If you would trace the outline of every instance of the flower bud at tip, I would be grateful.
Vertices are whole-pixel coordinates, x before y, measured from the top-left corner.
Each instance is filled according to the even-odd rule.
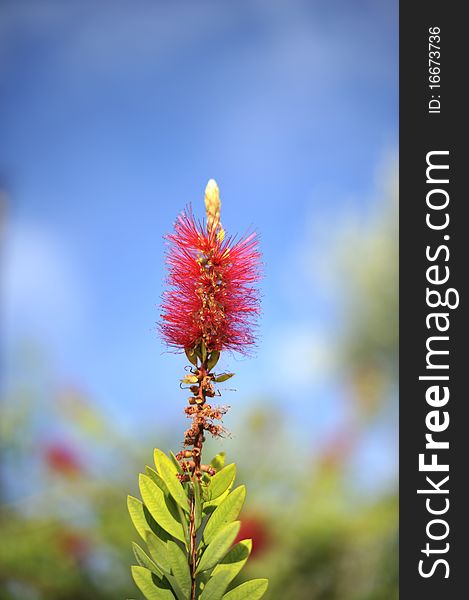
[[[209,229],[218,228],[222,231],[220,220],[220,214],[221,204],[218,185],[214,179],[210,179],[207,184],[205,191],[205,203],[207,219],[207,224]]]

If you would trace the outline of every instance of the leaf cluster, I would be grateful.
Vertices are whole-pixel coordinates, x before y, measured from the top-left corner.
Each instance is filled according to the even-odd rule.
[[[232,546],[240,530],[239,515],[245,499],[246,491],[243,485],[233,488],[237,470],[234,464],[224,465],[224,454],[218,454],[211,463],[217,472],[212,478],[207,475],[200,481],[195,477],[190,481],[182,483],[178,477],[181,473],[181,467],[173,454],[168,455],[155,448],[154,455],[155,469],[147,466],[144,474],[140,474],[139,481],[141,499],[128,496],[128,509],[133,523],[138,533],[145,543],[146,549],[133,542],[133,550],[138,565],[132,566],[132,575],[136,584],[147,600],[191,600],[194,596],[198,600],[258,600],[264,595],[268,584],[266,579],[255,579],[244,583],[228,591],[230,585],[246,563],[252,548],[252,540],[243,540]],[[192,520],[196,533],[195,564],[191,550],[190,524]]]

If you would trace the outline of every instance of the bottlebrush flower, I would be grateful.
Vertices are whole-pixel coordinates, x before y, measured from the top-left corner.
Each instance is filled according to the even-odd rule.
[[[203,341],[207,352],[229,350],[245,353],[255,342],[254,330],[256,318],[260,310],[259,294],[255,286],[260,277],[260,258],[257,235],[253,233],[244,238],[225,237],[219,218],[220,206],[217,184],[211,179],[206,190],[207,224],[195,220],[190,207],[179,216],[174,227],[174,232],[166,236],[169,245],[166,258],[169,290],[164,293],[162,308],[162,322],[159,327],[161,335],[169,346],[183,350],[196,349]]]

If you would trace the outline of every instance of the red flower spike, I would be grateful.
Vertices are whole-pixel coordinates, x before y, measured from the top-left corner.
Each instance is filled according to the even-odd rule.
[[[259,291],[253,286],[260,279],[260,256],[257,237],[254,233],[238,240],[232,237],[225,238],[219,220],[209,226],[195,220],[189,208],[178,217],[174,227],[174,232],[166,236],[169,246],[166,258],[168,270],[168,283],[171,289],[164,293],[161,316],[163,320],[159,327],[160,333],[168,345],[181,350],[195,348],[203,341],[208,352],[230,350],[246,353],[255,342],[254,330],[256,318],[260,310]]]

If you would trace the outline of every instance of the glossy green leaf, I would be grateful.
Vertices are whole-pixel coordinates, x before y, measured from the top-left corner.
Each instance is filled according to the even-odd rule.
[[[170,452],[170,457],[173,463],[176,468],[178,473],[182,473],[183,471],[181,466],[179,462],[173,452]]]
[[[168,554],[167,543],[170,539],[168,534],[162,538],[152,532],[147,531],[146,534],[145,540],[152,559],[160,570],[166,573],[170,572],[170,566],[168,558]]]
[[[169,491],[166,485],[160,475],[152,468],[146,465],[145,470],[145,474],[153,480],[163,492],[169,494]]]
[[[189,512],[189,508],[188,499],[181,483],[177,477],[178,471],[172,460],[164,453],[160,449],[155,449],[154,454],[155,463],[158,473],[164,481],[171,495],[184,511]]]
[[[202,519],[202,504],[203,506],[201,495],[202,495],[200,483],[196,478],[192,483],[193,489],[195,506],[194,509],[194,516],[195,528],[197,531],[200,527]]]
[[[188,600],[189,596],[184,595],[184,594],[180,588],[178,583],[176,579],[173,575],[169,574],[166,574],[165,576],[169,583],[174,595],[173,597],[177,598],[177,600]]]
[[[187,554],[181,550],[178,544],[173,541],[168,541],[167,545],[168,555],[168,560],[170,567],[170,573],[172,574],[167,576],[179,600],[186,600],[190,597],[191,585],[191,579]]]
[[[239,573],[245,564],[250,554],[252,547],[252,540],[243,540],[234,546],[223,559],[215,567],[209,580],[206,584],[200,597],[200,600],[221,600],[225,591],[233,580]]]
[[[215,367],[218,362],[220,356],[220,352],[215,350],[213,351],[212,351],[207,362],[207,370],[209,371]]]
[[[214,457],[211,462],[211,466],[213,467],[218,471],[224,467],[225,463],[225,452],[221,452]]]
[[[236,466],[233,462],[232,464],[228,465],[216,473],[211,479],[210,485],[208,487],[208,495],[210,500],[214,500],[224,493],[233,483],[236,476]]]
[[[213,568],[225,555],[238,534],[241,525],[240,521],[235,521],[220,529],[210,542],[202,555],[196,572],[201,572]]]
[[[140,500],[132,496],[128,496],[127,503],[129,513],[132,521],[139,535],[145,540],[146,531],[150,530],[154,530],[158,527],[155,521],[149,512]]]
[[[204,515],[208,515],[212,514],[217,507],[224,501],[229,494],[231,490],[231,486],[226,491],[217,498],[214,500],[209,502],[205,502],[203,506],[203,513]]]
[[[166,498],[169,502],[170,506],[170,510],[172,510],[175,517],[177,512],[177,518],[179,522],[183,523],[183,532],[187,550],[190,546],[189,523],[190,515],[184,512],[181,507],[172,500],[172,498]]]
[[[132,544],[134,554],[136,559],[140,566],[144,567],[148,569],[156,575],[161,578],[163,576],[163,572],[149,556],[145,552],[139,545],[134,542]]]
[[[215,377],[215,382],[220,383],[224,382],[231,378],[236,374],[234,373],[224,373]]]
[[[194,349],[191,348],[191,349],[186,348],[185,351],[186,356],[191,363],[192,364],[195,366],[197,366],[197,355]]]
[[[221,528],[235,520],[238,517],[244,502],[246,494],[246,489],[244,485],[241,485],[233,491],[229,493],[223,501],[213,512],[210,516],[204,531],[203,538],[205,543],[209,544],[217,534]]]
[[[205,362],[207,357],[207,349],[205,344],[203,340],[202,340],[200,344],[200,355],[201,353],[202,362],[206,363]]]
[[[164,493],[166,503],[173,517],[178,521],[183,524],[183,533],[184,533],[186,544],[189,545],[189,538],[188,527],[184,525],[188,523],[188,518],[186,518],[186,514],[181,508],[173,499],[169,492],[168,488],[164,481],[156,471],[150,467],[146,466],[145,472],[158,486]],[[159,534],[156,530],[155,533]]]
[[[174,596],[170,589],[164,586],[164,583],[152,574],[148,569],[140,566],[132,566],[131,570],[133,578],[137,586],[143,594],[148,600],[174,600]]]
[[[231,590],[223,596],[223,600],[259,600],[264,594],[268,587],[268,579],[255,579],[244,583]]]
[[[154,519],[164,530],[180,541],[185,542],[185,538],[182,525],[173,515],[170,510],[166,501],[164,492],[147,476],[141,474],[139,478],[140,489],[143,501]]]

